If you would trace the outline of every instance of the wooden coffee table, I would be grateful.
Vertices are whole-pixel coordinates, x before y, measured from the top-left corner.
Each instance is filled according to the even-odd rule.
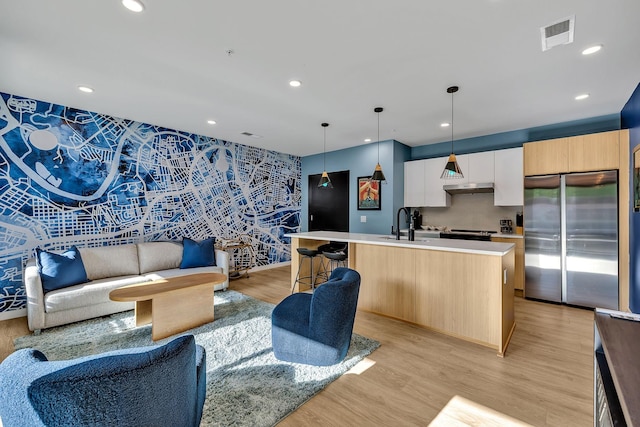
[[[155,341],[212,321],[214,320],[214,286],[227,280],[226,275],[219,273],[201,273],[163,279],[120,287],[110,292],[109,296],[112,301],[128,302],[135,301],[135,311],[136,327],[152,323],[152,339]]]

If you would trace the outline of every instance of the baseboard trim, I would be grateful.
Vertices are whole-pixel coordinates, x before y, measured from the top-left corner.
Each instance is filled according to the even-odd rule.
[[[291,261],[284,261],[286,262],[275,263],[261,266],[257,266],[253,267],[248,271],[250,272],[254,272],[258,271],[267,270],[280,267],[289,266],[291,265]]]
[[[8,320],[21,317],[25,317],[27,316],[27,312],[26,308],[22,308],[22,309],[8,311],[6,312],[0,312],[0,321]]]

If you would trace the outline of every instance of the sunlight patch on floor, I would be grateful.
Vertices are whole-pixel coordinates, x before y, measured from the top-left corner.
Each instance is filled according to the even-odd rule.
[[[530,425],[491,409],[472,401],[457,395],[450,400],[429,425],[429,427],[455,427],[478,426],[507,427],[530,427]]]
[[[359,362],[344,374],[352,374],[359,375],[364,372],[375,364],[376,362],[370,359],[365,357],[364,359]]]

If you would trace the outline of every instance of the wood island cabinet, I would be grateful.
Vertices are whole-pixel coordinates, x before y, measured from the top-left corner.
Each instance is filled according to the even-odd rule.
[[[491,241],[498,242],[511,243],[515,244],[515,265],[514,284],[514,288],[523,292],[524,295],[525,274],[524,263],[524,239],[522,236],[516,237],[495,237],[491,236]]]
[[[358,301],[358,310],[368,311],[415,324],[419,326],[495,349],[500,357],[504,356],[515,327],[514,312],[514,277],[515,262],[513,242],[501,243],[442,239],[436,238],[421,241],[387,240],[388,236],[350,233],[316,231],[288,235],[291,239],[292,266],[291,270],[292,292],[304,290],[295,281],[300,258],[295,250],[300,247],[312,248],[329,241],[348,242],[348,266],[358,271],[361,277]]]

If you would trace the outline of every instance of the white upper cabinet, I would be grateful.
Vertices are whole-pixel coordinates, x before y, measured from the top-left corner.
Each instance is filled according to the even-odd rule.
[[[408,161],[404,163],[404,206],[411,207],[419,207],[426,206],[425,191],[425,160]]]
[[[450,195],[443,190],[443,185],[452,181],[459,181],[457,180],[445,180],[440,178],[448,159],[448,156],[439,158],[427,159],[425,161],[425,207],[450,207],[451,199]]]
[[[494,205],[499,206],[523,206],[523,148],[519,148],[507,149],[495,151],[495,172]]]
[[[440,179],[449,156],[422,160],[404,162],[404,205],[410,207],[447,207],[451,205],[451,196],[443,190],[443,185],[450,185],[472,183],[494,183],[494,206],[523,206],[523,152],[522,148],[509,149],[461,155],[455,156],[464,176],[462,179]]]
[[[466,172],[463,168],[463,174],[468,178],[467,183],[489,183],[494,182],[494,151],[487,151],[489,152],[473,153],[468,155],[468,168]]]

